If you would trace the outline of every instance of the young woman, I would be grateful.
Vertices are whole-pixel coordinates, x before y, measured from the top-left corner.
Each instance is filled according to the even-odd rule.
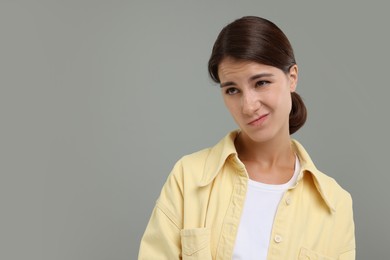
[[[355,244],[352,202],[350,195],[332,179],[318,170],[303,147],[289,136],[302,126],[306,119],[306,109],[300,96],[295,92],[298,79],[298,69],[292,48],[286,36],[276,25],[265,19],[257,17],[242,17],[223,28],[215,42],[209,62],[209,72],[212,79],[219,84],[225,104],[240,129],[230,133],[213,147],[185,156],[177,162],[161,192],[140,245],[139,259],[155,260],[160,259],[238,259],[279,259],[283,260],[304,259],[355,259]]]

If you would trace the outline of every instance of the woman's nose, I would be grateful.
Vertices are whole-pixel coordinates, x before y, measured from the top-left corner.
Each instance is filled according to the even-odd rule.
[[[252,93],[249,93],[242,96],[242,110],[243,114],[249,115],[253,115],[253,113],[257,111],[260,108],[261,104],[260,100]]]

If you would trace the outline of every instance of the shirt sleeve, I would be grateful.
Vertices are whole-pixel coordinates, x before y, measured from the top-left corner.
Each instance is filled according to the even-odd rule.
[[[355,260],[356,256],[356,252],[355,249],[353,250],[351,250],[344,253],[340,255],[339,260]]]
[[[151,217],[143,237],[141,241],[139,253],[138,258],[140,260],[169,260],[180,259],[180,230],[159,207],[157,204],[154,209]]]
[[[181,174],[182,170],[180,160],[173,169],[162,189],[160,196],[153,211],[146,229],[141,241],[138,257],[138,260],[170,260],[181,259],[181,239],[180,232],[182,228],[183,197],[182,192]]]
[[[339,259],[342,260],[355,260],[356,256],[355,232],[355,228],[354,224],[353,213],[352,199],[350,195],[348,193],[348,196],[343,206],[342,217],[344,224],[343,222],[339,231],[339,234],[344,234],[342,242],[345,246],[345,251],[343,250],[344,252],[340,254]]]

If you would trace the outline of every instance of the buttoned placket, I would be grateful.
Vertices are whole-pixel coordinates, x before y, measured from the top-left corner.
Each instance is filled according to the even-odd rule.
[[[235,179],[235,183],[233,185],[233,192],[231,201],[229,205],[227,213],[225,217],[222,229],[221,237],[217,252],[216,259],[221,260],[227,259],[231,259],[233,252],[236,237],[241,216],[246,195],[247,189],[248,175],[244,166],[237,157],[230,157],[229,160],[233,168],[236,175]]]
[[[270,260],[284,259],[284,253],[288,244],[290,235],[288,232],[292,223],[290,222],[291,218],[291,212],[293,204],[294,199],[294,195],[297,191],[297,186],[300,184],[298,183],[285,192],[278,207],[275,217],[271,234],[270,242],[269,246],[267,259]]]

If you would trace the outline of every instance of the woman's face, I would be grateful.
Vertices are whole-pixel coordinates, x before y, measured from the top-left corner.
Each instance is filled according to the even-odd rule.
[[[219,64],[218,73],[220,79],[222,95],[226,106],[241,130],[243,138],[248,138],[255,142],[263,142],[283,136],[289,135],[289,115],[291,108],[291,92],[295,91],[298,77],[298,70],[296,65],[293,66],[288,74],[277,68],[272,66],[265,65],[250,61],[241,61],[230,58],[226,58]]]

